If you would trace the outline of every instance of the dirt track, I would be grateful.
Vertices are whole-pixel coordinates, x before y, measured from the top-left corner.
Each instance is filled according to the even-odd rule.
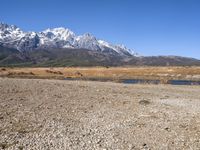
[[[200,149],[200,86],[181,86],[159,85],[127,85],[116,83],[111,83],[79,81],[46,80],[28,79],[14,79],[0,78],[0,149],[26,149],[45,149],[57,150],[70,149],[86,149],[84,150],[100,149],[104,150],[115,149],[125,150],[132,149]]]

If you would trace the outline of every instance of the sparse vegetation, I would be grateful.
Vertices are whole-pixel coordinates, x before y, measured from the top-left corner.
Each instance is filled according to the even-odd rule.
[[[13,77],[18,76],[34,76],[34,73],[32,72],[8,72],[8,74],[6,75],[11,76],[15,76]]]
[[[141,100],[140,99],[139,104],[144,105],[149,105],[150,103],[150,101],[148,100]]]
[[[0,147],[3,149],[6,149],[8,146],[8,144],[6,143],[0,143]]]
[[[1,71],[6,71],[6,68],[1,68]]]
[[[25,148],[22,146],[18,146],[18,148],[19,150],[23,150]]]
[[[64,74],[60,71],[58,71],[46,70],[47,73],[50,73],[58,75],[62,75]]]

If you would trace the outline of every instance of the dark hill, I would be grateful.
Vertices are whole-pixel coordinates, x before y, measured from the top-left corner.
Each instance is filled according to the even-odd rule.
[[[137,57],[133,56],[127,57],[123,57],[119,55],[115,55],[106,53],[83,49],[62,49],[34,50],[23,52],[21,52],[15,49],[7,48],[0,46],[0,66],[18,66],[23,67],[27,66],[34,67],[48,67],[52,66],[52,67],[75,66],[121,66],[125,65],[140,66],[200,66],[200,60],[190,58],[174,56],[163,56],[141,57]]]

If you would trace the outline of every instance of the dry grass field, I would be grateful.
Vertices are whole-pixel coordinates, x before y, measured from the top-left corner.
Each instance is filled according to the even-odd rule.
[[[159,80],[163,81],[172,80],[200,80],[200,67],[112,67],[108,68],[104,67],[81,67],[73,68],[63,67],[60,67],[56,68],[0,68],[0,76],[3,77],[11,77],[32,78],[61,79],[69,78],[82,79],[88,79],[105,80],[103,79],[117,81],[123,79],[144,79]]]

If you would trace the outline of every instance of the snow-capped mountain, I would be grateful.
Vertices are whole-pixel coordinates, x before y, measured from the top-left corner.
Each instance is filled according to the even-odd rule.
[[[48,29],[41,32],[25,32],[13,25],[3,24],[5,23],[0,23],[0,45],[1,45],[5,47],[14,48],[20,51],[24,51],[38,49],[59,48],[68,48],[85,49],[92,50],[100,52],[116,54],[123,56],[135,56],[137,55],[133,50],[129,49],[122,45],[115,45],[102,40],[100,40],[88,33],[83,35],[76,36],[71,30],[65,28],[59,27],[61,28]]]

